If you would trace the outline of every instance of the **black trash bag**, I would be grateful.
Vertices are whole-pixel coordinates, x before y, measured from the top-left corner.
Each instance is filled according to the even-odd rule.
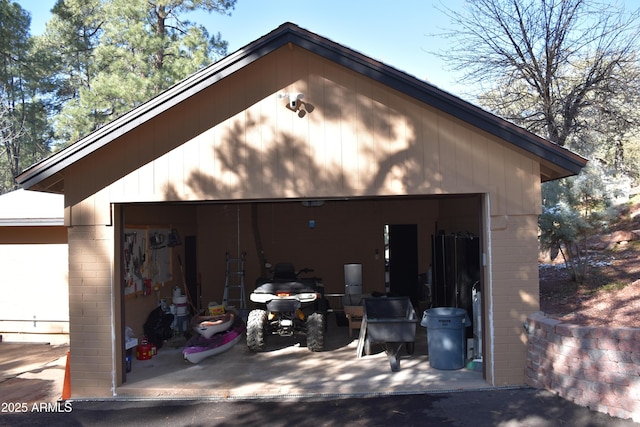
[[[173,333],[171,328],[174,318],[172,314],[163,312],[162,307],[159,306],[151,312],[148,317],[146,322],[143,327],[145,336],[146,336],[150,343],[154,344],[159,350],[162,346],[164,341],[170,339]]]

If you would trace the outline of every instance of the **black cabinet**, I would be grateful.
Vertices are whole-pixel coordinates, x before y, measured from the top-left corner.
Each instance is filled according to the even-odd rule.
[[[465,309],[471,319],[472,315],[472,289],[475,283],[480,280],[480,245],[479,238],[468,234],[460,235],[446,235],[442,234],[432,236],[432,273],[433,277],[432,292],[432,307],[456,307]],[[468,328],[469,333],[472,328]]]

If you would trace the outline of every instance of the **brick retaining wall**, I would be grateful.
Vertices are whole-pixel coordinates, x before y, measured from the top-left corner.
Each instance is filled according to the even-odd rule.
[[[626,328],[587,327],[566,323],[547,317],[540,311],[529,316],[525,325],[528,334],[527,361],[525,372],[525,379],[528,385],[537,388],[543,388],[556,393],[560,396],[581,406],[616,417],[629,419],[640,422],[640,329]]]

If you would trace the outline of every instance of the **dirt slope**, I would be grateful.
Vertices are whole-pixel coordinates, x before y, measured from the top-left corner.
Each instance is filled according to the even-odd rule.
[[[635,205],[622,211],[618,222],[609,233],[596,236],[589,240],[589,261],[590,267],[588,276],[584,283],[576,283],[571,281],[563,263],[552,264],[540,262],[540,300],[541,310],[557,318],[579,324],[620,327],[640,327],[640,205]]]

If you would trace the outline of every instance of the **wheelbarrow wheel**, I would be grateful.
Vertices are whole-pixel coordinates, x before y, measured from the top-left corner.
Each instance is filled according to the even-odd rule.
[[[392,372],[396,372],[399,371],[400,367],[400,363],[397,357],[397,355],[393,356],[388,356]]]
[[[399,342],[400,343],[385,343],[384,346],[390,365],[392,372],[397,372],[400,368],[400,364],[399,353],[403,343]]]
[[[415,342],[406,342],[405,345],[406,351],[408,355],[412,355],[414,354],[415,346]]]
[[[371,355],[372,353],[372,345],[371,341],[367,338],[365,338],[364,343],[364,354],[367,355]]]

